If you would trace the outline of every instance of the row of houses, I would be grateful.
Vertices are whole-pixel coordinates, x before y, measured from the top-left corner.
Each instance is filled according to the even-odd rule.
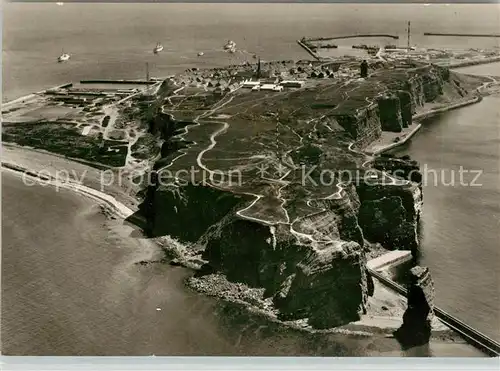
[[[65,96],[56,96],[51,99],[54,101],[59,102],[67,104],[80,105],[91,103],[92,99],[85,97]]]
[[[217,94],[222,94],[229,93],[234,91],[240,87],[240,84],[236,83],[235,83],[224,86],[219,86],[214,89],[214,93]]]

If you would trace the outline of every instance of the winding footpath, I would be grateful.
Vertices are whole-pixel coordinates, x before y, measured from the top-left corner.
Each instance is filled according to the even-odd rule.
[[[266,194],[233,189],[225,189],[210,183],[211,187],[224,191],[247,195],[255,198],[248,205],[241,209],[236,211],[236,215],[244,219],[272,227],[281,224],[287,225],[292,235],[296,237],[299,242],[307,241],[314,245],[331,241],[317,240],[313,235],[296,230],[299,224],[304,220],[325,212],[326,208],[322,207],[318,208],[318,201],[325,200],[338,200],[344,198],[346,194],[345,189],[348,183],[340,181],[335,185],[336,191],[329,196],[318,199],[312,198],[307,200],[306,204],[310,207],[318,210],[312,213],[291,219],[286,208],[287,200],[283,196],[282,192],[290,183],[285,180],[287,176],[296,166],[287,163],[285,169],[292,168],[277,179],[262,177],[267,181],[279,185],[274,196]],[[198,153],[196,160],[198,167],[207,172],[210,177],[216,172],[204,164],[203,159],[205,154],[217,146],[217,138],[229,129],[230,123],[223,121],[215,121],[211,120],[207,122],[223,125],[220,128],[210,133],[210,143]],[[211,109],[199,115],[193,120],[193,124],[185,126],[180,133],[174,136],[175,139],[184,139],[190,129],[205,123],[204,119],[212,115],[222,108],[231,103],[235,95],[231,95],[229,99],[223,98],[216,103]],[[275,214],[276,218],[271,220],[260,215],[258,204],[265,198],[270,196],[279,199],[280,211]],[[362,168],[368,168],[368,164],[374,159],[365,153],[354,149],[355,142],[349,144],[348,150],[353,153],[368,158],[362,163]],[[178,159],[187,154],[188,150],[200,144],[192,141],[188,148],[179,150],[180,154],[160,170],[170,168]],[[304,138],[295,131],[289,128],[299,138],[299,145],[287,151],[282,157],[286,158],[289,153],[302,147]],[[385,181],[389,180],[391,184],[405,184],[409,182],[385,175]],[[326,116],[322,116],[309,121],[314,128]],[[161,112],[173,116],[173,112],[164,106]],[[175,179],[171,184],[177,187]],[[178,94],[178,88],[173,94]]]

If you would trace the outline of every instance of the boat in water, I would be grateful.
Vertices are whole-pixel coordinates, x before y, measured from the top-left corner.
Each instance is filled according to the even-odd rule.
[[[66,53],[63,51],[61,55],[58,57],[58,61],[59,63],[67,61],[70,59],[70,55]]]
[[[201,56],[205,55],[204,54],[204,52],[200,52],[196,55]]]
[[[157,54],[162,51],[163,51],[164,48],[161,43],[158,42],[153,51],[156,55]]]

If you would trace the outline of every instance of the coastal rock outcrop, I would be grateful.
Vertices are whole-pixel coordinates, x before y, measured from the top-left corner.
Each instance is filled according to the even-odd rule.
[[[382,171],[392,177],[385,176],[382,180],[362,182],[357,186],[357,190],[361,204],[358,215],[358,221],[365,237],[368,241],[381,243],[384,247],[392,249],[410,249],[415,256],[418,250],[418,231],[421,209],[423,201],[422,184],[422,176],[418,162],[412,160],[407,156],[399,157],[388,154],[384,154],[375,158],[372,164],[373,168]]]
[[[387,154],[383,154],[375,159],[372,165],[375,169],[380,170],[399,178],[408,180],[416,183],[421,184],[422,180],[422,175],[420,171],[420,166],[417,161],[413,160],[408,156],[397,157],[393,155]]]
[[[377,99],[378,104],[381,127],[383,131],[397,132],[401,132],[403,126],[402,122],[401,109],[401,105],[399,97],[395,94],[387,94],[382,96]]]
[[[151,235],[156,236],[168,235],[190,246],[191,251],[197,251],[206,263],[200,274],[218,272],[224,274],[229,281],[243,283],[251,287],[265,289],[265,297],[271,298],[282,319],[287,320],[307,318],[311,325],[318,328],[334,327],[359,319],[366,309],[368,288],[363,234],[356,219],[360,203],[355,187],[348,184],[342,198],[319,200],[312,206],[322,211],[298,220],[292,224],[279,224],[269,225],[240,217],[237,212],[245,208],[251,201],[248,197],[215,189],[206,185],[162,185],[151,188],[148,202],[149,216]],[[301,238],[310,235],[311,240]]]
[[[285,226],[264,226],[243,220],[235,219],[211,232],[203,258],[209,261],[212,269],[224,273],[230,281],[245,283],[252,287],[262,287],[266,290],[265,295],[272,298],[281,318],[287,320],[307,318],[312,326],[320,328],[333,327],[358,319],[365,309],[367,297],[365,263],[365,255],[360,245],[354,242],[337,241],[327,244],[319,249],[299,244],[289,233]],[[349,290],[350,295],[343,295],[344,290]]]
[[[428,343],[432,331],[431,321],[433,317],[434,299],[434,285],[428,268],[419,266],[415,266],[410,271],[409,283],[407,289],[407,309],[403,316],[403,324],[394,334],[404,348],[421,345]]]
[[[394,249],[409,249],[416,254],[418,247],[418,224],[422,200],[422,193],[417,183],[408,183],[401,185],[391,185],[371,184],[363,183],[358,188],[358,192],[360,196],[361,206],[359,212],[359,224],[363,231],[365,238],[371,242],[378,242],[382,243],[384,247]]]
[[[243,197],[228,192],[224,192],[207,185],[189,183],[181,187],[173,183],[168,185],[151,186],[149,196],[144,204],[151,205],[148,210],[149,230],[151,236],[158,236],[169,235],[182,241],[191,242],[197,241],[209,227],[217,223],[233,208],[244,201]],[[161,182],[165,182],[165,177]]]
[[[285,319],[295,319],[304,314],[308,317],[310,325],[317,328],[326,328],[338,326],[349,322],[358,320],[360,315],[366,312],[366,299],[368,295],[367,275],[363,268],[367,262],[360,246],[353,242],[339,242],[328,246],[322,251],[312,251],[297,265],[293,278],[288,282],[284,282],[284,287],[274,301]]]
[[[168,229],[173,229],[168,233],[184,241],[194,243],[202,252],[202,258],[208,262],[204,270],[208,272],[222,272],[231,282],[242,282],[251,287],[260,287],[265,289],[265,296],[271,298],[281,318],[286,320],[306,318],[312,326],[319,328],[333,327],[357,320],[364,311],[368,294],[365,251],[362,246],[363,236],[357,222],[356,214],[359,202],[354,191],[352,203],[347,193],[345,199],[324,201],[318,206],[325,207],[324,211],[294,224],[293,226],[281,224],[271,226],[240,218],[235,212],[243,206],[236,201],[227,205],[225,216],[217,204],[218,211],[209,216],[210,210],[216,209],[214,205],[208,205],[199,220],[189,233],[179,231],[180,224],[184,218],[181,213],[179,219],[169,223]],[[292,228],[312,236],[317,242],[312,245],[297,238]],[[189,196],[176,199],[194,200],[191,196],[192,189],[186,190]],[[168,195],[164,202],[172,203],[171,195]],[[165,225],[167,219],[157,220],[160,225]],[[216,199],[213,194],[206,194],[212,199]],[[166,226],[160,233],[167,233]],[[349,291],[349,295],[342,294],[345,290]],[[211,225],[215,219],[220,219]],[[205,229],[205,233],[199,233]]]
[[[397,93],[400,102],[401,118],[402,127],[405,128],[411,125],[412,125],[412,102],[411,104],[412,99],[411,95],[408,91],[398,90]]]
[[[428,65],[419,67],[414,70],[414,75],[408,79],[408,81],[404,90],[410,93],[412,102],[412,111],[415,112],[418,106],[422,106],[427,102],[432,102],[444,93],[444,87],[450,80],[450,69],[434,65]]]
[[[380,137],[383,129],[382,128],[377,104],[371,104],[359,110],[358,110],[356,114],[350,115],[345,114],[335,115],[334,116],[336,120],[350,135],[361,147],[367,145]]]
[[[434,101],[437,97],[443,93],[443,80],[441,75],[437,69],[435,70],[430,70],[426,73],[421,75],[423,80],[423,91],[425,102],[430,102]]]
[[[381,131],[399,132],[412,124],[412,116],[416,113],[418,108],[429,102],[433,102],[444,94],[444,85],[450,82],[450,73],[448,69],[437,66],[423,65],[412,68],[399,70],[396,72],[388,70],[377,71],[374,75],[376,80],[384,84],[376,89],[372,87],[363,87],[359,89],[365,96],[359,97],[351,92],[347,93],[353,101],[349,105],[341,104],[338,109],[333,115],[341,125],[361,147],[370,143],[380,137]]]

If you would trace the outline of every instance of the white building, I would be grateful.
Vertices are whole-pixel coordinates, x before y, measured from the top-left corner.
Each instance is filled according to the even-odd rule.
[[[275,91],[281,91],[283,90],[283,86],[278,85],[274,84],[264,84],[260,86],[260,90]]]
[[[253,88],[260,85],[260,82],[258,81],[250,81],[246,80],[248,81],[244,81],[242,85],[243,88]]]
[[[276,85],[274,84],[264,84],[262,85],[261,85],[260,89],[263,90],[269,90],[274,91],[276,87]]]

